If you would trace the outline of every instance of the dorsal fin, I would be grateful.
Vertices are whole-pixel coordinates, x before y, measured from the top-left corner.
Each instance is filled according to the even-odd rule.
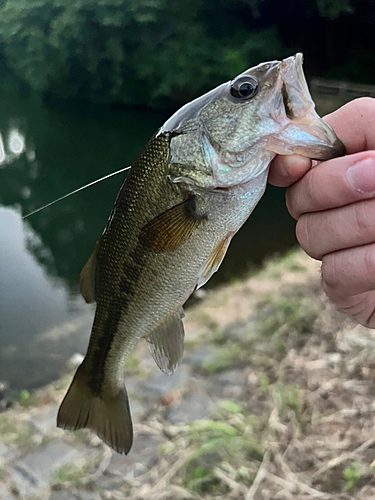
[[[149,349],[158,367],[167,375],[172,375],[176,369],[183,354],[184,348],[184,329],[182,319],[184,316],[184,310],[181,308],[148,336],[146,339],[147,340]]]
[[[95,246],[80,274],[80,290],[81,294],[87,303],[92,303],[96,301],[95,290],[95,280],[97,259],[97,255],[99,250],[100,244],[100,239]]]
[[[174,250],[176,249],[188,240],[194,231],[207,217],[203,216],[197,214],[195,208],[195,197],[193,195],[183,202],[170,208],[155,218],[144,227],[139,237],[147,247],[151,248],[157,253]]]

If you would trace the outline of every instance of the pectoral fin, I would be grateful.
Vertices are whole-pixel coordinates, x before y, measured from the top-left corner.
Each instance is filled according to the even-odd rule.
[[[219,268],[224,258],[234,233],[229,233],[227,237],[221,241],[217,247],[213,251],[205,264],[198,275],[197,286],[196,288],[198,289],[204,285]]]
[[[157,253],[174,250],[183,244],[188,240],[195,230],[206,218],[197,214],[195,208],[195,197],[191,197],[181,203],[170,208],[147,224],[143,229],[141,233],[140,238],[147,247],[151,248]]]
[[[150,335],[146,338],[149,349],[158,367],[167,375],[172,375],[176,369],[183,354],[184,348],[184,329],[182,319],[184,316],[184,312],[182,308],[170,317]]]
[[[97,259],[97,254],[99,249],[100,239],[96,245],[89,258],[83,268],[80,274],[80,290],[81,294],[87,303],[92,303],[96,301],[95,292],[95,279]]]

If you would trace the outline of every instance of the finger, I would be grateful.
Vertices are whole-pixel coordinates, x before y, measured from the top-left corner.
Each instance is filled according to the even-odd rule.
[[[296,236],[302,248],[312,257],[319,260],[326,254],[349,248],[356,246],[366,245],[375,241],[375,226],[374,222],[375,206],[375,199],[370,199],[353,204],[338,208],[320,212],[303,214],[299,219],[296,226]]]
[[[375,99],[367,97],[354,100],[350,102],[336,111],[324,117],[324,120],[333,128],[337,135],[345,145],[347,154],[351,154],[367,150],[375,149],[375,136],[374,127],[375,105]]]
[[[274,186],[283,187],[289,186],[301,178],[311,167],[311,161],[310,159],[300,155],[284,155],[286,156],[277,155],[271,164],[268,178],[268,182]]]
[[[375,151],[368,151],[353,155],[337,158],[323,162],[309,171],[299,182],[288,188],[286,195],[286,201],[289,212],[297,220],[303,213],[320,211],[342,206],[375,196]]]
[[[324,256],[322,260],[322,281],[323,287],[328,296],[336,303],[339,299],[360,294],[374,289],[375,279],[375,243],[372,244],[331,253]]]
[[[355,295],[350,295],[343,297],[330,296],[331,301],[335,303],[339,309],[350,315],[363,325],[370,328],[375,328],[375,289]]]

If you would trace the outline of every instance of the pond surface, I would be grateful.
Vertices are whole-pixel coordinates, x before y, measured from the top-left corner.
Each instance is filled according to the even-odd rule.
[[[90,332],[94,309],[84,303],[78,292],[79,273],[104,228],[116,196],[126,174],[121,174],[94,186],[24,220],[22,216],[75,189],[98,178],[131,164],[146,142],[167,117],[157,113],[137,110],[97,108],[71,104],[47,105],[34,95],[22,95],[9,85],[0,90],[0,379],[9,382],[11,390],[32,389],[49,382],[63,373],[68,357],[77,351],[84,353]],[[239,276],[262,261],[265,256],[282,251],[295,244],[294,223],[285,210],[284,190],[269,187],[266,194],[249,220],[234,239],[221,269],[209,283],[211,287]]]

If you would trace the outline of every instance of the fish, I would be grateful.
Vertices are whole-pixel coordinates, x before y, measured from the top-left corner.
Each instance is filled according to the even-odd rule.
[[[74,430],[86,428],[96,433],[105,443],[118,452],[127,454],[132,447],[133,431],[128,397],[124,383],[124,367],[127,359],[140,339],[144,338],[157,365],[167,375],[173,374],[181,359],[184,349],[183,305],[193,292],[204,285],[218,269],[233,237],[248,218],[265,191],[270,163],[276,154],[287,155],[296,153],[317,160],[325,160],[345,154],[344,146],[335,133],[318,115],[308,89],[302,66],[303,56],[299,53],[280,61],[272,61],[259,64],[184,106],[169,118],[150,140],[133,164],[120,190],[105,229],[80,274],[80,290],[87,303],[96,303],[96,311],[86,356],[76,372],[58,412],[57,425],[62,428]]]

